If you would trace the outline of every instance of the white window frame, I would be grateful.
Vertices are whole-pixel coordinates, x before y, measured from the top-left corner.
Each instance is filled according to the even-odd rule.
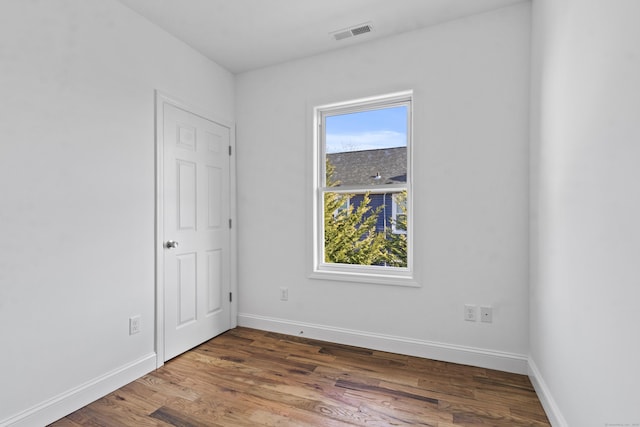
[[[322,105],[313,108],[313,243],[313,265],[310,277],[316,279],[358,282],[364,283],[418,287],[414,277],[413,256],[412,167],[412,154],[413,140],[412,129],[413,91],[405,91],[390,94]],[[358,186],[325,187],[326,172],[325,167],[326,152],[325,147],[324,118],[328,116],[393,107],[400,105],[407,105],[407,178],[405,184],[396,184],[378,185],[374,187]],[[324,203],[323,198],[325,192],[348,193],[352,194],[366,192],[377,193],[398,192],[407,190],[407,213],[408,217],[407,228],[407,267],[368,266],[333,263],[325,263],[324,258]]]

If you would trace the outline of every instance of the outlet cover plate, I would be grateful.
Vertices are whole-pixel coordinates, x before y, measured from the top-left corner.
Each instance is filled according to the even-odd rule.
[[[132,335],[136,334],[140,332],[141,324],[141,317],[142,316],[138,315],[136,316],[130,317],[129,322],[129,334]]]
[[[477,317],[476,313],[478,308],[474,305],[465,304],[464,309],[464,320],[473,322],[477,321]]]
[[[480,309],[481,322],[490,323],[492,323],[493,314],[492,309],[492,307],[489,307],[485,306]]]

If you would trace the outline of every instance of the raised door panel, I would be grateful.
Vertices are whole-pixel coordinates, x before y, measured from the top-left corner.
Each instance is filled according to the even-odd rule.
[[[178,277],[177,280],[177,290],[178,300],[176,301],[178,310],[177,321],[177,327],[182,326],[186,324],[197,320],[197,259],[195,253],[189,253],[176,256]]]
[[[196,228],[197,220],[196,178],[197,174],[197,167],[195,163],[182,160],[177,160],[176,165],[178,182],[177,189],[178,229],[183,230],[191,230]]]

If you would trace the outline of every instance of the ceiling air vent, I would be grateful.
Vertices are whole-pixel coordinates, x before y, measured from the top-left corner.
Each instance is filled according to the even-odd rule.
[[[363,23],[353,27],[336,31],[330,33],[337,41],[345,39],[350,37],[359,35],[371,32],[373,30],[373,26],[369,23]]]
[[[350,30],[351,32],[354,36],[366,33],[371,32],[372,28],[370,25],[366,24],[366,25],[359,26]]]

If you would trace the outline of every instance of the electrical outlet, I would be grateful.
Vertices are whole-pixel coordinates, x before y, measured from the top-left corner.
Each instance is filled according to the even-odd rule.
[[[288,301],[288,288],[284,287],[280,287],[280,300],[283,301]]]
[[[465,305],[464,308],[464,320],[466,321],[470,321],[474,322],[478,319],[476,317],[477,307],[474,305]]]
[[[489,323],[492,323],[492,307],[482,307],[480,308],[481,322]]]
[[[132,335],[139,333],[141,329],[141,319],[140,315],[137,315],[129,318],[129,334]]]

